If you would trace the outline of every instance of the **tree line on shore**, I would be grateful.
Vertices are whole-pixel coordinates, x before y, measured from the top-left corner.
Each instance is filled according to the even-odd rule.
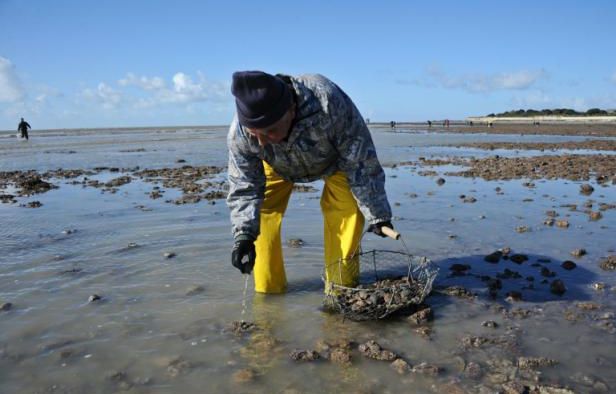
[[[604,110],[597,108],[591,108],[584,112],[582,112],[567,108],[557,108],[555,109],[545,109],[541,110],[529,109],[526,110],[522,109],[508,111],[496,114],[492,113],[488,114],[487,117],[518,117],[541,116],[557,115],[564,116],[593,116],[612,115],[616,115],[616,110]]]

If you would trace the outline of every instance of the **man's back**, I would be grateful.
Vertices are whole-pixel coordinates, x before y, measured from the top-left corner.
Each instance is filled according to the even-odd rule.
[[[21,131],[27,131],[28,128],[32,128],[31,127],[26,121],[22,120],[19,124],[18,126],[18,130]]]

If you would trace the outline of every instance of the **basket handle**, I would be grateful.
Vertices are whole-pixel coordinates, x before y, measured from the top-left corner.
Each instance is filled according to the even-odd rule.
[[[382,233],[395,240],[399,240],[401,235],[400,234],[400,233],[396,231],[389,227],[384,226],[380,229]]]

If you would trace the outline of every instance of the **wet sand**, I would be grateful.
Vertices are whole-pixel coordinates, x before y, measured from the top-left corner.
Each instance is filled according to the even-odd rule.
[[[497,149],[536,150],[544,151],[545,150],[560,150],[564,149],[571,150],[599,150],[612,151],[616,150],[616,140],[587,140],[585,141],[575,141],[555,143],[509,143],[505,142],[473,143],[454,145],[457,147],[470,147],[482,149],[493,150]]]
[[[442,146],[452,140],[450,134],[372,132],[382,161],[387,163],[387,189],[398,229],[414,255],[429,257],[440,269],[432,294],[424,301],[426,305],[377,322],[353,322],[322,310],[322,225],[319,204],[321,181],[294,190],[283,226],[283,242],[290,292],[284,296],[248,295],[246,315],[242,314],[244,279],[229,263],[231,240],[225,197],[225,130],[172,128],[89,133],[69,132],[33,139],[30,144],[0,138],[0,196],[0,229],[0,392],[203,392],[205,381],[210,392],[382,392],[386,391],[459,392],[612,392],[616,386],[616,317],[616,246],[613,235],[616,221],[613,156],[592,154],[571,155],[571,140],[548,135],[536,137],[556,150],[549,155],[524,156],[524,152],[487,150],[455,151]],[[366,234],[362,249],[403,250],[400,243]],[[460,133],[457,142],[469,144],[491,137]],[[491,142],[517,143],[519,137],[503,135]],[[243,318],[252,324],[234,324]]]

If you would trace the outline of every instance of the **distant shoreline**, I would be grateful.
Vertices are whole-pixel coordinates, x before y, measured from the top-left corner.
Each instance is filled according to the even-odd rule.
[[[509,123],[532,124],[536,122],[554,124],[572,123],[587,124],[616,124],[616,116],[607,115],[593,116],[572,116],[550,115],[539,115],[535,116],[517,116],[513,117],[485,116],[475,116],[465,118],[469,122],[489,124],[490,123]]]
[[[557,117],[532,117],[522,118],[470,117],[465,120],[450,120],[449,127],[444,127],[444,120],[433,120],[430,128],[426,122],[402,122],[396,121],[396,127],[392,128],[389,122],[370,122],[368,125],[371,129],[396,132],[414,132],[418,131],[460,133],[515,134],[535,134],[593,136],[616,137],[616,116],[584,117]],[[32,134],[35,138],[37,134],[49,136],[78,133],[88,135],[103,132],[109,133],[140,132],[154,131],[163,133],[167,132],[171,133],[184,130],[196,132],[206,130],[214,131],[219,130],[227,130],[229,125],[189,125],[185,126],[154,126],[132,127],[71,128],[53,129],[33,129]],[[17,130],[2,130],[0,134],[3,138],[17,135]],[[607,117],[610,121],[601,121]],[[539,125],[533,125],[536,121]],[[472,127],[470,121],[474,122]]]

